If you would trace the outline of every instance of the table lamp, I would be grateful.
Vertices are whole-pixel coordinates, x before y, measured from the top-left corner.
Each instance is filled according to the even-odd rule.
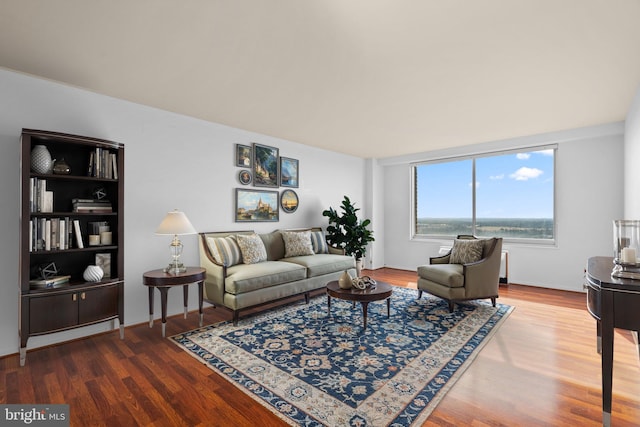
[[[172,258],[171,262],[163,271],[173,274],[182,273],[186,271],[186,267],[180,262],[180,258],[183,248],[182,244],[177,235],[196,234],[197,232],[192,225],[184,213],[177,210],[168,213],[159,226],[154,234],[161,235],[174,235],[173,239],[170,245],[170,251]]]

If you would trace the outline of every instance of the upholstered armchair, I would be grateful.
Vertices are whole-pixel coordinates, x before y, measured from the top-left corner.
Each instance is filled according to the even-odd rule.
[[[452,312],[456,301],[490,298],[494,307],[498,296],[500,268],[502,245],[502,238],[477,239],[473,236],[463,235],[457,237],[450,252],[443,256],[429,258],[429,264],[417,267],[418,278],[417,285],[420,299],[424,291],[448,301],[449,311]]]

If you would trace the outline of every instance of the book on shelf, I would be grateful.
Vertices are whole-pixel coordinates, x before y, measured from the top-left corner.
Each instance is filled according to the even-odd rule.
[[[73,220],[74,232],[76,239],[76,244],[77,248],[84,248],[80,227],[79,220]]]
[[[117,179],[117,158],[116,154],[112,153],[107,148],[96,147],[95,150],[90,153],[89,158],[89,163],[87,169],[87,176],[93,177],[111,179]]]
[[[29,252],[45,250],[49,251],[54,250],[61,250],[70,249],[73,235],[73,231],[69,216],[62,218],[32,218],[29,222]]]
[[[90,212],[105,213],[109,213],[113,211],[111,203],[109,200],[101,199],[72,199],[72,208],[73,212]]]
[[[61,275],[43,279],[34,279],[29,281],[30,288],[35,289],[45,289],[59,287],[68,283],[70,279],[71,275]]]

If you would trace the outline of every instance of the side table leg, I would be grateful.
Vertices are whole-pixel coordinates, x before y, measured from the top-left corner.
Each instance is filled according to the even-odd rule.
[[[202,327],[203,325],[203,282],[201,281],[202,282],[198,282],[198,286],[199,304],[199,326]]]
[[[188,307],[188,285],[184,285],[183,288],[183,293],[184,313],[184,319],[188,318],[187,317]]]
[[[367,301],[363,301],[362,303],[361,301],[363,312],[363,320],[364,326],[363,330],[366,330],[367,326],[367,321],[368,307],[368,303]]]
[[[168,287],[159,287],[158,289],[160,290],[161,296],[162,321],[162,336],[164,337],[166,336],[165,332],[166,328],[166,321],[167,307]]]
[[[153,320],[154,300],[154,289],[153,285],[148,287],[149,301],[149,327],[152,328],[153,326]]]

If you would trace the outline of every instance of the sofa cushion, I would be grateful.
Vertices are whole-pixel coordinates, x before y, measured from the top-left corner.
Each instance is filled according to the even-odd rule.
[[[311,235],[310,231],[290,232],[286,231],[282,231],[282,236],[285,247],[285,258],[296,256],[309,255],[313,255],[314,253],[311,241]]]
[[[433,265],[424,265],[417,267],[418,277],[450,287],[464,287],[464,274],[463,276],[464,267],[460,264],[437,264]]]
[[[482,257],[484,242],[480,239],[475,239],[471,240],[467,239],[455,239],[451,253],[449,262],[453,264],[465,264],[479,261]]]
[[[284,257],[285,250],[284,247],[284,242],[280,231],[269,232],[271,233],[258,234],[263,241],[267,254],[267,260],[271,261],[275,261],[280,259]]]
[[[225,280],[225,292],[235,294],[239,294],[281,284],[306,279],[306,270],[303,266],[292,263],[276,261],[266,261],[253,264],[240,264],[227,269],[227,276]]]
[[[328,245],[324,233],[321,231],[312,231],[311,234],[311,240],[313,249],[316,254],[325,254],[329,253]]]
[[[206,240],[210,251],[216,261],[228,267],[238,264],[242,262],[242,256],[240,248],[237,242],[236,236],[229,236],[225,237],[207,237]]]
[[[243,235],[240,234],[236,236],[242,255],[243,262],[246,264],[252,264],[262,262],[267,260],[267,253],[263,241],[257,234]]]
[[[317,254],[311,255],[285,258],[281,261],[297,264],[306,268],[307,270],[307,277],[314,277],[355,268],[355,262],[354,258],[350,256],[330,254]]]

